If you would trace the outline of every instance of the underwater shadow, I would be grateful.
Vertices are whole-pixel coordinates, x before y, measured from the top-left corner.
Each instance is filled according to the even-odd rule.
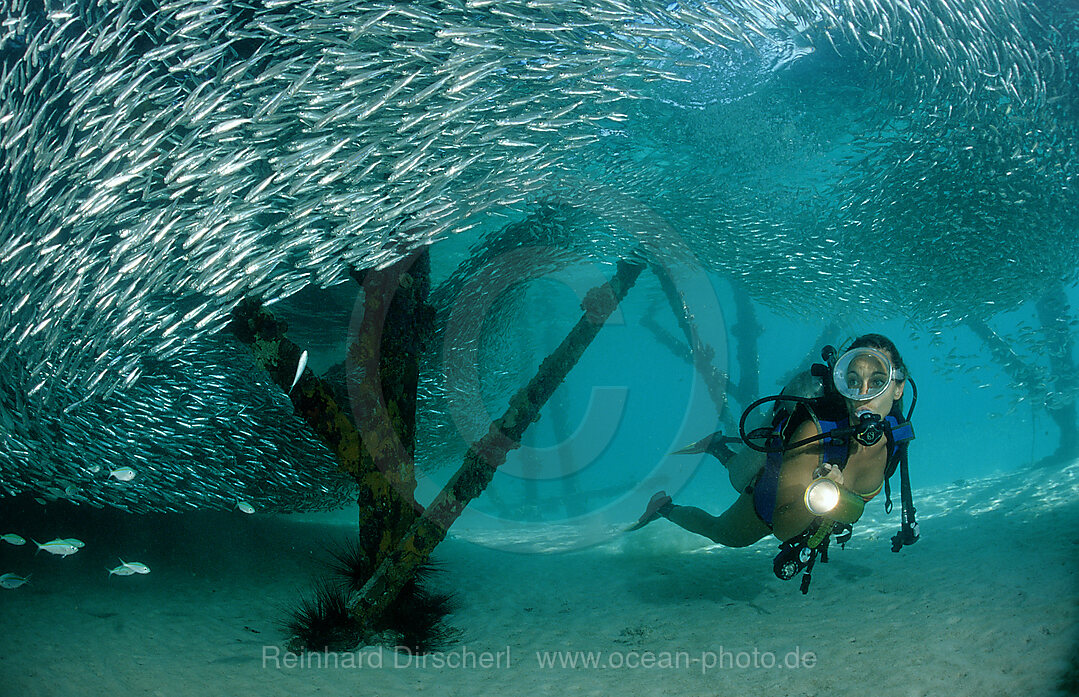
[[[681,605],[689,601],[707,601],[719,604],[734,603],[755,606],[770,578],[770,560],[753,548],[741,549],[710,548],[696,552],[675,552],[663,557],[628,557],[618,561],[626,567],[627,590],[640,604],[648,606]]]

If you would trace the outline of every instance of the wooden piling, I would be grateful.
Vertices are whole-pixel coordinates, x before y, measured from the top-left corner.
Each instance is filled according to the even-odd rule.
[[[492,479],[497,468],[504,463],[509,450],[517,447],[526,428],[538,418],[540,410],[573,367],[636,280],[643,267],[640,263],[620,262],[612,280],[588,292],[583,303],[584,314],[560,345],[542,363],[533,379],[512,398],[505,413],[490,425],[488,433],[470,447],[463,464],[392,551],[386,555],[351,607],[362,627],[374,627],[418,566],[425,562],[470,501],[479,496]]]

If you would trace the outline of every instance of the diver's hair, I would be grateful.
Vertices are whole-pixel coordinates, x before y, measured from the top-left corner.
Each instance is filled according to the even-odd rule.
[[[873,333],[869,333],[856,338],[847,349],[848,351],[853,349],[865,347],[885,351],[890,355],[895,367],[902,371],[903,378],[900,382],[904,381],[909,375],[909,371],[902,358],[895,344],[889,339],[881,334]]]

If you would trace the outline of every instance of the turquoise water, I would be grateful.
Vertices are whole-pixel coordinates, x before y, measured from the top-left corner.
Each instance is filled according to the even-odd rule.
[[[497,500],[484,495],[474,507],[501,522],[562,521],[596,513],[602,518],[611,506],[628,520],[654,490],[682,491],[681,499],[718,513],[736,498],[720,465],[710,457],[666,455],[676,449],[723,426],[696,370],[663,345],[639,322],[650,314],[673,335],[679,331],[655,280],[645,275],[622,305],[625,322],[605,327],[526,437],[522,450],[513,451],[490,487]],[[988,356],[976,336],[959,334],[948,345],[968,358],[961,363],[926,339],[925,333],[895,320],[853,322],[829,339],[837,345],[860,332],[877,331],[895,338],[917,384],[919,398],[913,417],[917,438],[911,448],[913,485],[931,487],[1028,467],[1057,449],[1060,431],[1045,411],[1011,387],[1008,374]],[[559,293],[551,292],[520,306],[509,330],[512,351],[490,357],[484,365],[492,374],[511,374],[489,389],[486,412],[492,420],[500,415],[509,395],[529,378],[579,315],[576,296],[564,285]],[[759,341],[759,396],[777,393],[793,366],[807,367],[806,356],[815,350],[821,323],[782,316],[758,305],[757,312],[763,331]],[[737,381],[736,340],[729,331],[737,316],[730,286],[711,275],[722,317],[704,337],[714,346],[725,347],[726,362],[716,362]],[[437,450],[439,460],[418,448],[419,466],[434,470],[435,481],[458,467],[466,439],[460,440],[456,459],[444,442]],[[732,398],[727,410],[737,423],[743,405]],[[420,418],[436,420],[444,415],[436,411]]]
[[[547,239],[569,248],[573,261],[494,309],[479,341],[489,379],[481,391],[491,420],[577,318],[579,296],[599,274],[611,274],[610,258],[640,242],[665,250],[689,250],[683,267],[696,284],[688,298],[705,342],[718,350],[713,363],[737,382],[750,367],[738,365],[737,297],[748,298],[760,322],[758,396],[777,392],[792,369],[805,366],[825,325],[834,327],[824,340],[839,345],[862,332],[879,331],[896,340],[919,386],[914,484],[938,485],[1032,465],[1055,452],[1062,433],[1043,405],[1074,402],[1075,263],[1074,138],[1075,94],[1064,85],[1032,121],[1014,117],[1015,99],[997,96],[961,105],[947,88],[919,94],[898,67],[931,72],[945,67],[902,58],[865,64],[841,50],[808,52],[779,70],[762,68],[757,58],[735,53],[724,83],[659,84],[650,88],[660,102],[644,102],[604,135],[609,143],[583,171],[619,193],[612,203],[569,197],[586,219],[577,226],[518,216],[538,227],[556,227],[518,245],[496,226],[467,253],[458,239],[431,248],[437,278],[471,255],[494,267],[508,250],[526,254]],[[623,514],[642,501],[641,480],[678,491],[719,511],[732,499],[714,462],[665,454],[737,418],[742,406],[734,397],[719,417],[695,371],[641,323],[651,319],[686,346],[664,294],[647,272],[622,306],[627,324],[606,327],[492,485],[498,500],[480,500],[476,507],[498,520],[567,520],[613,508]],[[484,433],[482,428],[419,462],[430,468],[455,468],[464,444]],[[1034,307],[1042,293],[1058,287],[1068,300],[1055,318],[1040,317]],[[970,327],[985,321],[1015,355],[1003,362]],[[1069,64],[1075,46],[1074,25],[1063,16],[1053,52]],[[644,232],[622,224],[627,208],[655,223]],[[1056,322],[1066,329],[1065,356],[1043,328]],[[437,402],[426,418],[433,424],[448,419]],[[1022,122],[1009,146],[995,138]],[[442,385],[437,362],[427,374],[433,385]],[[540,261],[521,275],[544,273]]]
[[[720,428],[730,434],[744,407],[816,360],[822,347],[875,331],[893,338],[919,387],[910,475],[926,535],[918,547],[890,556],[885,540],[899,524],[875,499],[846,558],[820,573],[854,595],[852,614],[821,622],[821,644],[846,636],[859,599],[906,623],[900,638],[858,633],[901,656],[927,623],[944,638],[913,651],[945,678],[950,650],[976,665],[983,647],[1028,660],[1044,640],[1061,663],[1074,593],[1068,547],[1035,544],[1074,528],[1075,451],[1059,449],[1079,424],[1052,416],[1079,401],[1079,87],[1079,13],[1073,3],[968,0],[692,3],[535,0],[394,3],[302,2],[208,3],[205,14],[183,4],[81,2],[61,9],[13,0],[0,5],[0,492],[5,530],[39,540],[77,535],[89,548],[67,560],[0,543],[1,572],[34,576],[0,598],[5,626],[37,623],[7,637],[9,652],[47,640],[50,661],[85,653],[106,630],[116,636],[83,687],[153,691],[193,668],[170,618],[199,629],[203,611],[218,630],[205,643],[284,644],[259,591],[286,607],[313,578],[318,544],[355,533],[355,493],[280,389],[224,331],[231,309],[248,295],[268,300],[319,377],[353,370],[345,355],[364,298],[349,270],[382,268],[421,248],[429,250],[436,332],[422,352],[416,454],[419,502],[427,505],[582,315],[582,300],[627,258],[648,266],[483,492],[449,531],[450,579],[471,579],[463,617],[491,645],[552,646],[604,619],[603,641],[617,646],[675,615],[703,647],[713,625],[790,640],[761,607],[773,605],[808,633],[818,626],[793,585],[768,585],[773,544],[723,551],[659,525],[636,537],[621,534],[656,490],[718,514],[736,497],[714,459],[669,453]],[[881,666],[853,659],[815,689],[858,688]],[[250,656],[204,657],[216,667],[244,664],[243,685],[282,689]],[[1,666],[22,687],[43,685],[52,668],[31,667],[25,650]],[[169,642],[152,642],[153,671],[125,662],[145,621]],[[530,588],[530,572],[554,585],[572,571],[575,626],[547,588]],[[1037,629],[995,621],[1000,606],[1039,613]],[[1030,599],[1041,572],[1017,556],[1025,550],[1044,565],[1054,597]],[[1017,689],[1014,679],[984,670],[972,690]],[[922,568],[933,581],[931,611],[919,615],[924,587],[906,582]],[[119,560],[147,562],[152,574],[105,575]],[[984,638],[1000,627],[1003,635],[1028,632],[1020,649]],[[70,646],[52,638],[59,620],[74,620]],[[114,589],[141,582],[134,611]],[[618,588],[615,599],[596,600],[593,584]],[[190,582],[189,608],[167,603]],[[472,694],[473,680],[455,673],[453,689]],[[712,617],[720,603],[737,618],[728,626]],[[968,594],[966,567],[989,602]],[[589,689],[607,694],[611,683],[591,674]],[[530,672],[525,693],[544,691],[544,681]],[[123,466],[137,472],[129,482],[108,475]]]
[[[774,4],[457,2],[371,7],[321,0],[301,12],[289,2],[219,10],[204,22],[177,6],[82,4],[58,11],[10,2],[3,37],[4,247],[0,420],[11,435],[3,489],[142,511],[234,507],[239,500],[278,512],[340,503],[321,483],[335,467],[274,388],[221,341],[230,312],[243,297],[260,296],[290,320],[292,335],[320,373],[341,361],[357,293],[347,270],[381,266],[430,245],[439,335],[424,363],[424,470],[449,469],[577,318],[579,297],[613,273],[615,261],[636,256],[667,272],[694,320],[708,368],[746,385],[721,406],[680,358],[690,344],[650,270],[625,301],[622,324],[604,330],[530,439],[547,447],[578,431],[594,388],[606,385],[600,420],[580,433],[581,450],[554,469],[580,472],[551,491],[599,491],[608,504],[626,496],[628,483],[662,475],[676,488],[695,471],[692,464],[665,461],[664,452],[731,420],[753,395],[772,393],[809,355],[862,331],[883,330],[899,342],[923,388],[918,444],[955,457],[926,481],[945,481],[1037,461],[1052,451],[1056,427],[1041,405],[1075,403],[1074,314],[1066,301],[1041,318],[1033,309],[1047,292],[1076,296],[1077,18],[1070,4],[962,1],[912,9],[903,3]],[[755,346],[738,344],[739,304],[752,309],[763,332]],[[95,476],[122,466],[156,474],[118,490]],[[480,382],[463,386],[445,361],[465,352]],[[480,317],[482,327],[460,337],[460,320]],[[268,459],[278,462],[275,478],[259,470]],[[999,338],[983,346],[973,328]]]

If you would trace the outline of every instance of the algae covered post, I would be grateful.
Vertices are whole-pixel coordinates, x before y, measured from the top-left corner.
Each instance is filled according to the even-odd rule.
[[[430,286],[430,261],[428,251],[424,249],[386,268],[352,274],[364,289],[362,316],[354,323],[347,360],[347,387],[352,409],[362,434],[362,458],[369,464],[359,481],[362,486],[358,496],[360,538],[371,547],[369,554],[372,569],[404,534],[421,508],[414,498],[416,484],[413,461],[415,449],[416,414],[420,355],[433,331],[434,310],[428,302]]]
[[[294,384],[289,396],[304,420],[334,454],[340,470],[349,474],[359,486],[359,543],[371,569],[412,523],[417,505],[412,496],[416,484],[411,462],[415,444],[415,417],[419,351],[433,321],[432,310],[427,303],[429,263],[426,249],[384,269],[354,275],[364,288],[363,314],[349,348],[349,363],[363,367],[367,380],[349,382],[348,389],[354,411],[363,405],[366,414],[381,416],[354,424],[333,385],[309,373],[293,374],[303,353],[285,334],[288,327],[255,300],[247,299],[233,311],[232,334],[251,347],[257,363],[268,370],[282,390]]]
[[[488,434],[471,445],[463,464],[392,552],[385,557],[353,606],[353,612],[363,626],[371,626],[394,599],[419,565],[423,564],[470,501],[483,491],[510,449],[517,447],[524,432],[538,417],[539,411],[576,363],[642,271],[643,265],[637,262],[620,261],[611,281],[589,291],[583,303],[585,313],[558,347],[542,363],[533,379],[513,397],[505,413],[491,425]]]

